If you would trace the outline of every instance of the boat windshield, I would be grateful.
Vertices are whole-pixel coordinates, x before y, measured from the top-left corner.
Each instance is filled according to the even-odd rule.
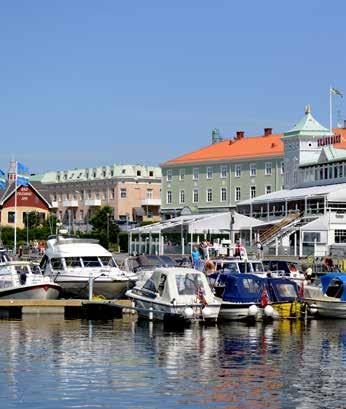
[[[244,274],[245,273],[250,273],[252,272],[251,265],[249,262],[239,262],[238,264],[240,272]]]
[[[65,260],[67,269],[68,268],[82,267],[82,266],[81,262],[80,257],[66,257]]]
[[[100,258],[101,262],[104,267],[117,267],[115,260],[114,261],[113,257],[105,256],[101,257]]]
[[[51,261],[51,265],[53,270],[62,270],[64,269],[63,264],[63,262],[61,258],[52,258]]]
[[[42,275],[42,272],[39,265],[31,265],[31,270],[32,274],[35,274]]]
[[[264,273],[264,268],[262,263],[260,262],[252,262],[253,272],[256,273]]]
[[[91,267],[101,267],[101,263],[98,257],[93,257],[89,256],[91,257],[82,257],[82,259],[84,267],[88,268]]]
[[[237,264],[233,262],[222,262],[217,264],[217,271],[223,271],[229,273],[239,273],[237,266]]]
[[[204,284],[200,275],[195,273],[189,273],[187,274],[177,274],[176,277],[176,283],[179,295],[197,295],[200,290],[204,293]]]
[[[276,288],[278,292],[281,297],[290,297],[294,298],[297,297],[297,294],[295,286],[291,284],[282,283],[280,284],[276,284]]]

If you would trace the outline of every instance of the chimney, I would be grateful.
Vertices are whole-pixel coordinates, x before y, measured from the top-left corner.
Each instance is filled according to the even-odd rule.
[[[264,128],[264,136],[270,136],[272,133],[272,128]]]
[[[237,131],[236,134],[235,140],[239,140],[244,138],[244,136],[245,132],[243,131]]]
[[[212,130],[212,144],[214,144],[222,141],[223,139],[220,134],[220,131],[216,128]]]

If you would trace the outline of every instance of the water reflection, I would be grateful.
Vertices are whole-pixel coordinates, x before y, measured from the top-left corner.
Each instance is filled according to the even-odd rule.
[[[345,407],[346,398],[343,385],[343,378],[346,362],[346,323],[342,321],[305,323],[284,321],[265,326],[261,325],[249,326],[241,324],[230,324],[211,327],[195,326],[177,331],[171,331],[158,324],[137,322],[132,318],[104,322],[76,320],[67,321],[54,316],[25,318],[21,321],[0,321],[0,341],[2,345],[0,352],[0,408],[24,406],[28,408],[82,407],[101,408],[125,407],[130,408],[177,407],[268,408],[280,409],[293,408]]]

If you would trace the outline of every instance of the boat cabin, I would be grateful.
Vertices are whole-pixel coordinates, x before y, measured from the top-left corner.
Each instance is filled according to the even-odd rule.
[[[336,273],[332,273],[321,276],[322,291],[326,296],[335,298],[341,301],[346,301],[346,293],[345,289],[346,281],[346,274]]]
[[[196,270],[185,268],[164,268],[155,270],[151,276],[140,290],[142,294],[152,298],[160,298],[166,302],[181,304],[185,304],[191,302],[196,302],[196,298],[203,296],[204,297],[211,302],[213,299],[213,295],[207,281],[206,276],[202,273]]]

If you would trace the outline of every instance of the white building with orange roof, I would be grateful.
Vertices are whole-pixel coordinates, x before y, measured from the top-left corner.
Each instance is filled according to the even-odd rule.
[[[248,137],[242,131],[238,131],[234,139],[222,140],[215,136],[215,129],[213,133],[212,143],[205,147],[165,162],[161,165],[162,171],[162,180],[161,211],[164,216],[169,217],[186,212],[199,213],[221,212],[229,210],[245,199],[255,198],[259,195],[268,194],[274,191],[281,190],[283,186],[283,170],[284,172],[282,134],[273,134],[271,128],[265,128],[263,135]]]

